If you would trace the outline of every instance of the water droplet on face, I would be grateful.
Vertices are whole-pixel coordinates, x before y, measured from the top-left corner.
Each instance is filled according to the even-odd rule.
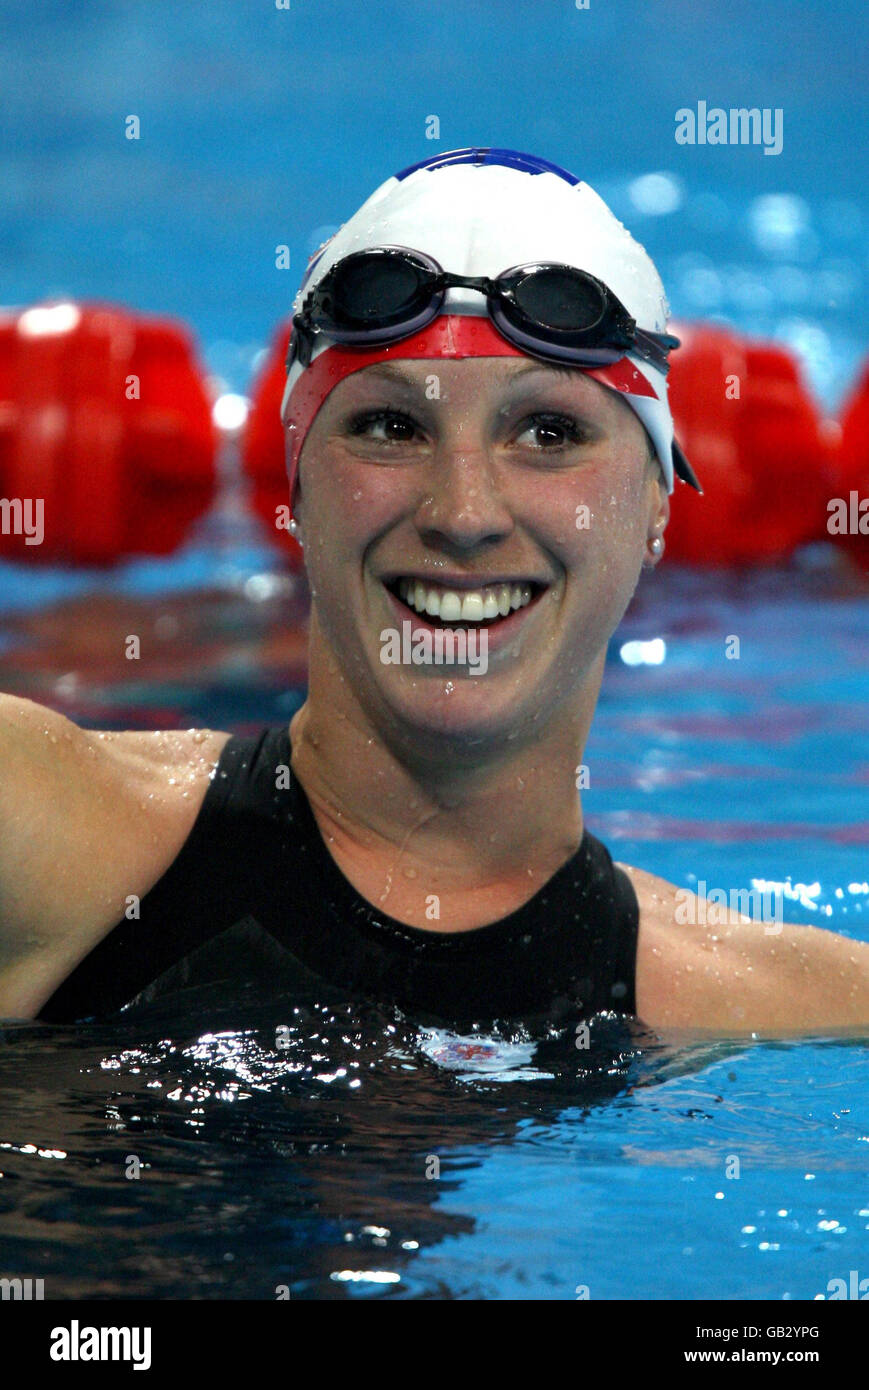
[[[361,490],[357,490],[353,492],[352,497],[355,502],[361,500],[363,494]]]
[[[417,877],[417,870],[412,867],[405,867],[404,871],[404,876],[410,879],[413,879]]]

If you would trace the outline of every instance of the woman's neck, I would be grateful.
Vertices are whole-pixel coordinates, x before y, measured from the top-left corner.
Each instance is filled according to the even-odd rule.
[[[308,700],[291,722],[292,767],[306,793],[327,848],[346,877],[368,901],[401,922],[441,930],[461,930],[499,919],[531,898],[575,852],[582,839],[583,825],[576,773],[591,717],[577,719],[576,711],[531,740],[515,737],[507,746],[480,756],[479,751],[442,748],[438,757],[407,756],[395,739],[386,740],[358,705],[341,708],[342,687],[324,694],[313,679]]]

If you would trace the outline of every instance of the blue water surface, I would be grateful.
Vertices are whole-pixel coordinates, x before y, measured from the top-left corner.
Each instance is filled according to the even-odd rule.
[[[866,1047],[857,1039],[738,1042],[656,1037],[616,1019],[599,1020],[586,1053],[570,1031],[458,1038],[311,985],[289,997],[237,982],[204,984],[97,1026],[4,1025],[0,1050],[0,1270],[46,1279],[46,1297],[274,1298],[284,1286],[294,1298],[813,1299],[867,1264],[869,1114]],[[592,183],[653,254],[678,317],[719,320],[793,346],[824,409],[835,412],[866,351],[866,144],[855,135],[864,100],[864,14],[850,3],[592,3],[585,11],[563,0],[331,3],[127,5],[40,6],[9,0],[0,8],[0,302],[18,306],[49,296],[101,298],[179,316],[195,328],[215,390],[247,391],[312,251],[389,173],[450,147],[494,143],[542,154]],[[789,917],[869,941],[868,584],[825,549],[769,571],[705,577],[665,565],[642,587],[613,643],[588,751],[587,820],[617,856],[687,887],[775,885]],[[92,728],[255,728],[288,720],[304,698],[307,598],[246,513],[235,481],[175,558],[134,560],[105,573],[0,565],[0,688],[48,703]],[[673,114],[699,102],[783,109],[784,150],[676,146]],[[136,671],[121,657],[129,631],[148,634]],[[124,139],[128,115],[140,116],[141,140]],[[291,248],[289,272],[274,263],[280,245]],[[639,649],[664,659],[630,664]]]

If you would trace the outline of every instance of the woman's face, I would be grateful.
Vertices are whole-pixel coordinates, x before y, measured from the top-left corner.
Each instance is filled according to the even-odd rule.
[[[331,392],[315,419],[302,450],[296,511],[302,530],[312,595],[312,677],[343,680],[376,723],[383,716],[419,735],[441,733],[470,742],[490,743],[533,729],[539,736],[552,718],[575,718],[590,690],[595,699],[607,643],[634,591],[651,529],[667,518],[667,494],[640,422],[618,396],[578,370],[560,370],[524,357],[396,361],[374,364],[344,378]],[[438,612],[447,591],[467,601],[458,626],[478,630],[476,653],[487,649],[486,661],[459,665],[417,665],[383,660],[391,632],[416,636],[420,622],[435,628],[456,609],[453,600]],[[505,585],[524,605],[480,624],[472,620],[504,603]],[[429,615],[418,618],[406,583],[420,584]]]

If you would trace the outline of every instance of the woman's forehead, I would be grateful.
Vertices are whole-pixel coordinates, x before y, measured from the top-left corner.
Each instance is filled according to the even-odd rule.
[[[425,395],[427,399],[444,399],[444,387],[511,395],[523,389],[543,389],[557,384],[571,392],[577,401],[589,406],[597,404],[605,410],[613,393],[580,369],[560,366],[527,358],[469,357],[456,359],[405,359],[374,363],[344,377],[331,394],[344,397],[364,393],[387,384]],[[438,379],[438,395],[432,393],[432,378]]]

